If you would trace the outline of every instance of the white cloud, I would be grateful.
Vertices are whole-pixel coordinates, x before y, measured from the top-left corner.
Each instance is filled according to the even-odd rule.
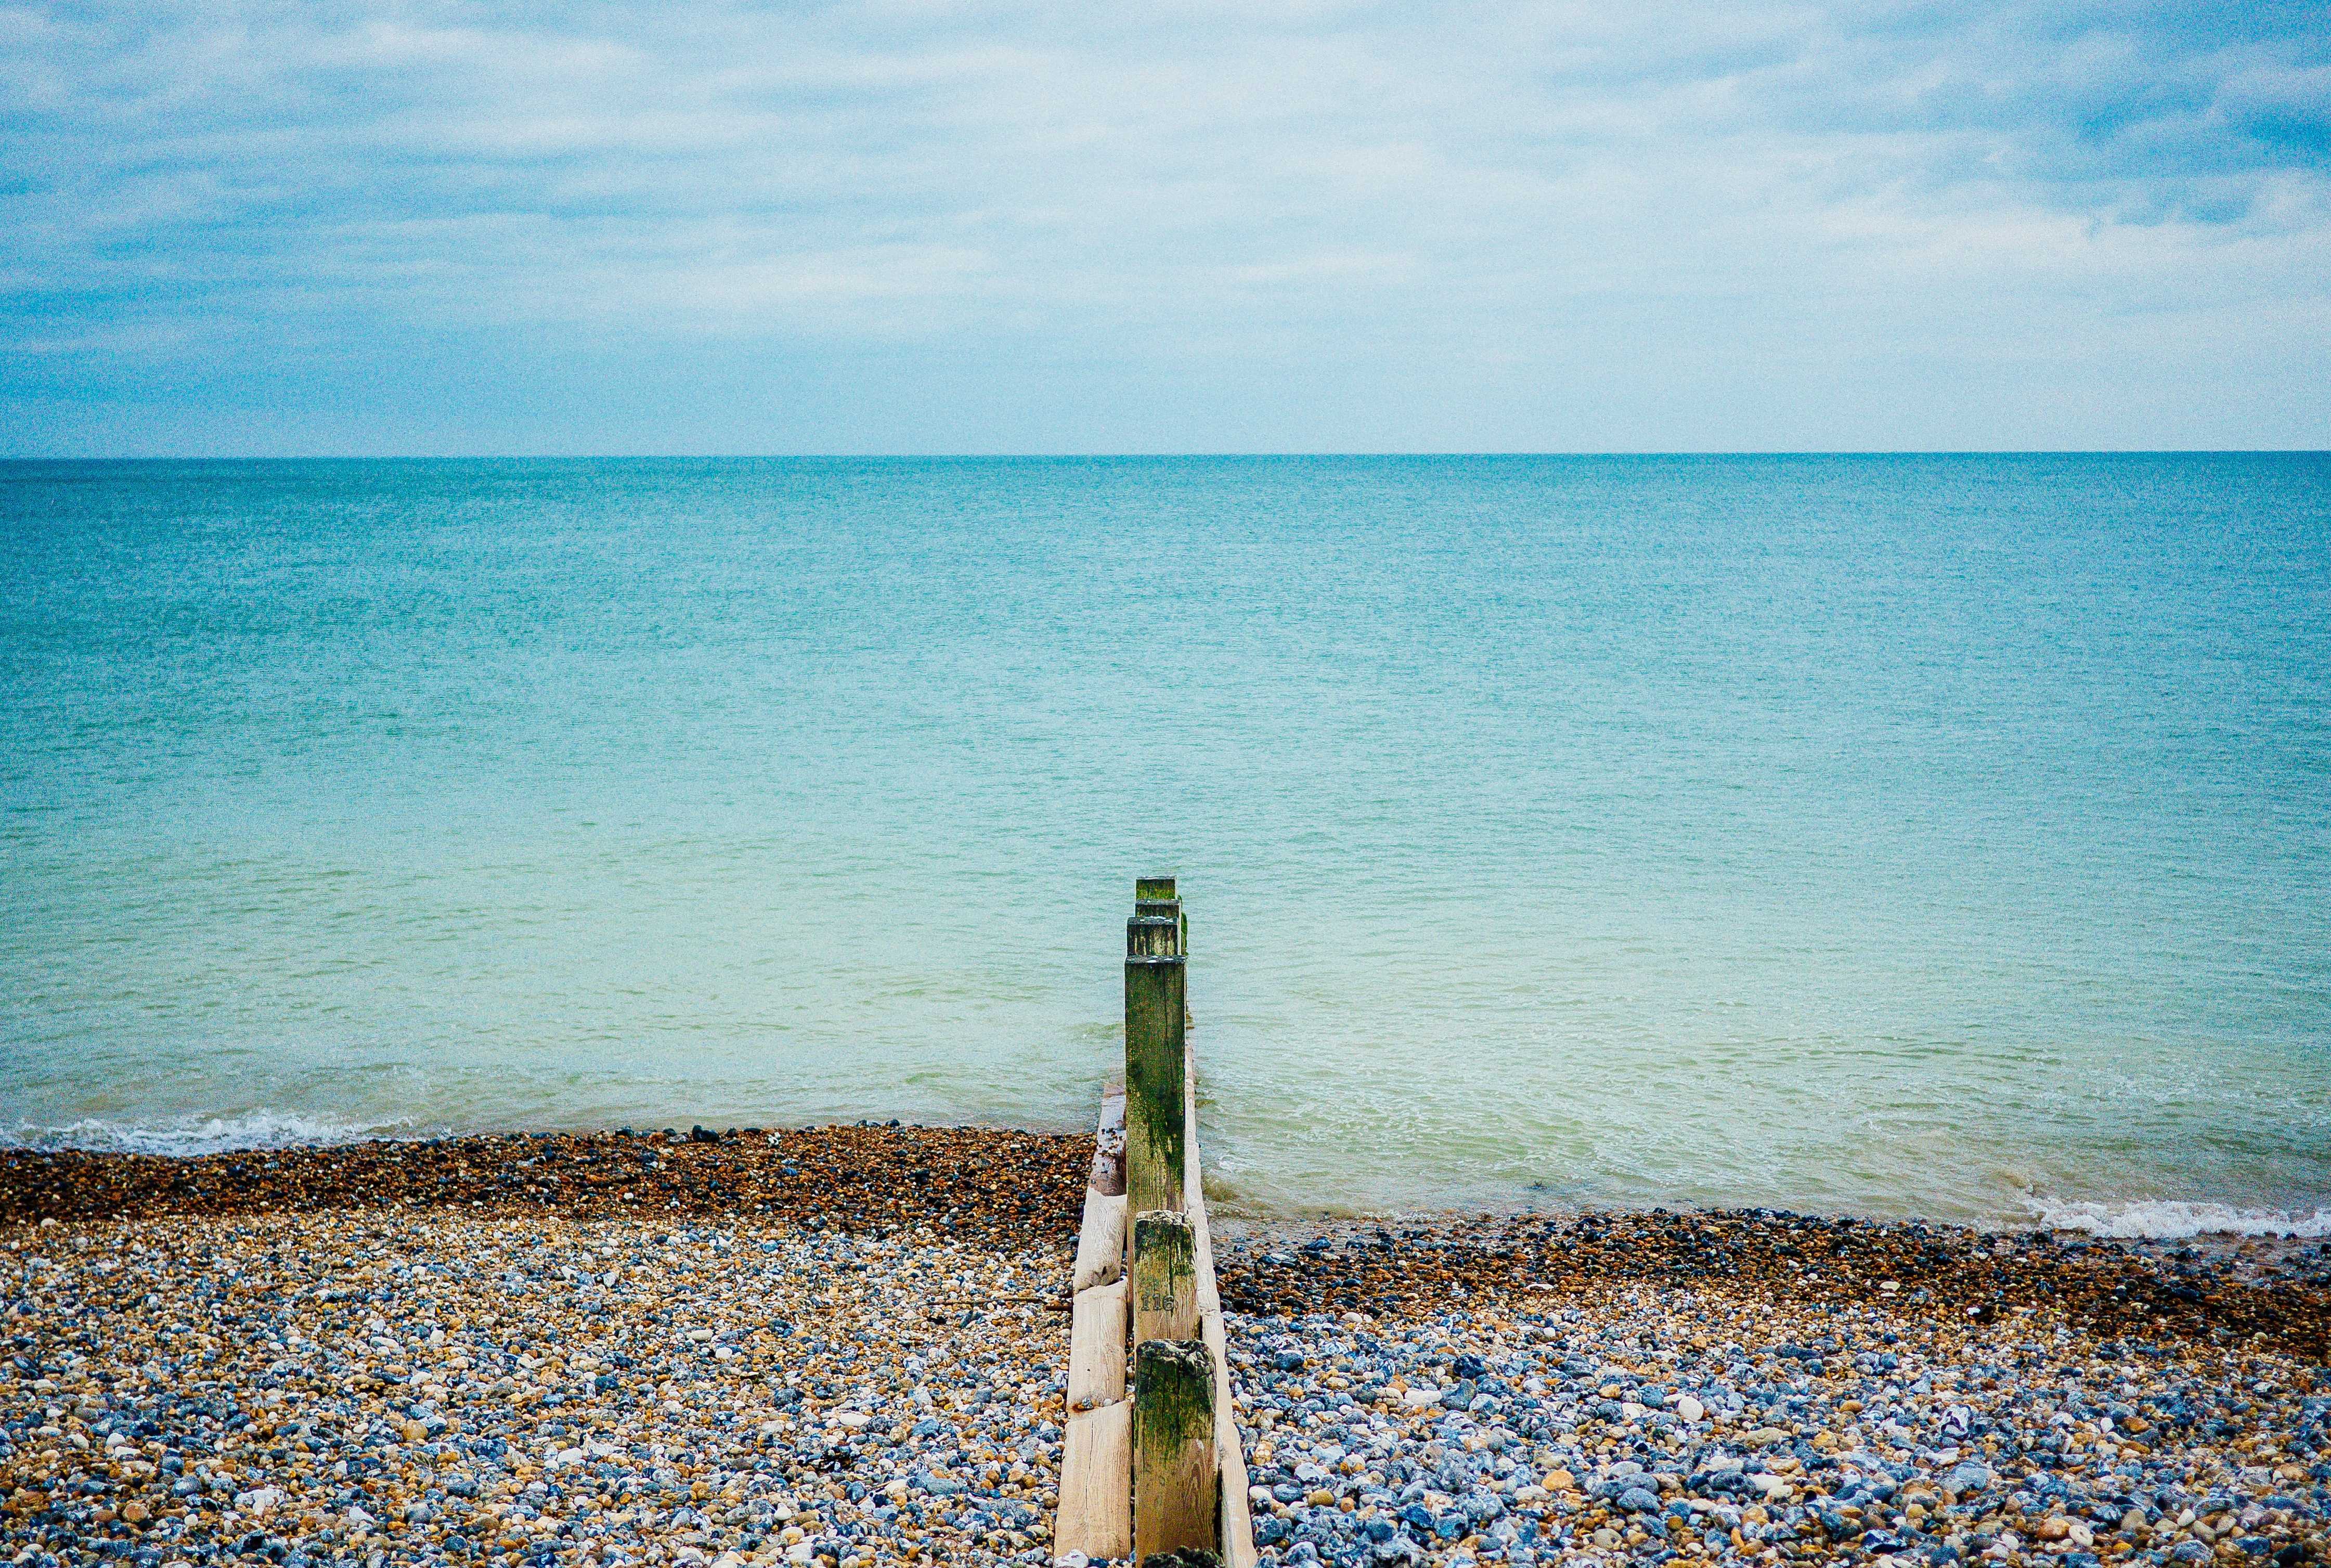
[[[1638,382],[1693,343],[1753,382],[1752,356],[1814,334],[1828,356],[1968,363],[1964,321],[1981,314],[2126,379],[2130,348],[2098,323],[2179,299],[2203,322],[2234,307],[2313,320],[2326,295],[2325,37],[2308,23],[2041,6],[1584,5],[1193,7],[1099,16],[1076,7],[204,4],[0,11],[0,119],[12,169],[0,202],[0,319],[24,405],[52,425],[79,377],[201,388],[186,362],[241,354],[300,401],[304,356],[386,356],[400,340],[504,333],[510,362],[727,341],[777,357],[924,348],[1057,401],[1061,445],[1148,445],[1138,428],[1091,426],[1092,385],[1063,385],[1060,366],[1162,393],[1192,363],[1255,357],[1303,366],[1329,402],[1378,407],[1388,385],[1470,409],[1485,444],[1593,444],[1593,423],[1550,424],[1515,377],[1611,378],[1613,407],[1649,396]],[[1859,395],[1807,370],[1784,393],[1809,444],[1866,428]],[[1632,444],[1719,444],[1747,425],[1708,401],[1675,407]],[[2274,440],[2324,416],[2324,394],[2291,389]],[[2186,376],[2207,336],[2138,373]]]

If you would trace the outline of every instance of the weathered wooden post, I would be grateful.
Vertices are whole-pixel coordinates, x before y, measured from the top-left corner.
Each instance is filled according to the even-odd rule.
[[[1166,1211],[1138,1214],[1134,1224],[1133,1335],[1136,1345],[1148,1340],[1184,1341],[1200,1337],[1200,1326],[1194,1228],[1187,1215]]]
[[[1179,923],[1166,917],[1135,917],[1127,924],[1126,969],[1127,1210],[1129,1214],[1185,1209],[1185,963],[1179,951]]]
[[[1180,958],[1178,925],[1170,916],[1137,915],[1128,921],[1127,933],[1128,957],[1160,958]]]
[[[1170,876],[1136,879],[1135,917],[1161,917],[1172,919],[1177,926],[1177,944],[1175,950],[1186,958],[1189,955],[1189,927],[1187,912],[1176,892],[1176,879]],[[1192,1022],[1185,997],[1184,1014],[1185,1028]]]
[[[1170,877],[1149,877],[1136,879],[1135,912],[1136,917],[1164,917],[1173,918],[1178,926],[1180,941],[1176,950],[1186,957],[1189,954],[1187,913],[1176,892],[1176,879]]]
[[[1187,1552],[1213,1554],[1229,1568],[1256,1568],[1257,1560],[1199,1169],[1186,1012],[1187,926],[1172,878],[1139,878],[1126,939],[1126,1089],[1106,1093],[1075,1269],[1069,1403],[1054,1546],[1100,1559]],[[1132,1307],[1135,1347],[1131,1398],[1119,1397],[1127,1309]],[[1130,1240],[1126,1281],[1116,1284],[1108,1262]]]
[[[1132,1427],[1136,1563],[1159,1553],[1192,1550],[1218,1554],[1222,1549],[1220,1509],[1221,1477],[1215,1423],[1215,1383],[1211,1355],[1204,1341],[1151,1340],[1136,1345]]]

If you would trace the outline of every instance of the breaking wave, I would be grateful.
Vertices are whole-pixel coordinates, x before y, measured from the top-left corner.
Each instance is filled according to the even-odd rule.
[[[262,1107],[234,1115],[189,1115],[157,1123],[126,1123],[90,1117],[57,1127],[23,1124],[0,1137],[0,1142],[33,1149],[188,1155],[319,1144],[339,1144],[389,1137],[411,1130],[409,1122],[357,1126]]]
[[[2031,1213],[2049,1229],[2083,1231],[2100,1238],[2136,1240],[2167,1240],[2212,1235],[2310,1239],[2331,1237],[2331,1209],[2317,1208],[2310,1212],[2239,1208],[2223,1203],[2159,1200],[2114,1203],[2058,1201],[2034,1195],[2025,1201]]]

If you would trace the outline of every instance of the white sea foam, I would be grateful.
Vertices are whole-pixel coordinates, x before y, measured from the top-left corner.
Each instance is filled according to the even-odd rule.
[[[2099,1238],[2163,1240],[2210,1235],[2310,1238],[2331,1237],[2331,1208],[2315,1208],[2311,1212],[2239,1208],[2224,1203],[2160,1200],[2125,1202],[2061,1202],[2033,1194],[2025,1199],[2027,1209],[2049,1229],[2079,1231]]]
[[[21,1147],[185,1155],[306,1145],[347,1143],[391,1136],[410,1129],[409,1122],[374,1125],[346,1124],[261,1107],[247,1112],[226,1115],[194,1114],[149,1124],[87,1118],[57,1127],[21,1124],[0,1139]]]

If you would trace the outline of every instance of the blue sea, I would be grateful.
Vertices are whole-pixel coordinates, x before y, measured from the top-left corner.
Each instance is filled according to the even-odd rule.
[[[32,1145],[176,1149],[490,1128],[778,1125],[867,1117],[1085,1127],[1119,1047],[1122,928],[1136,873],[1175,872],[1186,899],[1209,1181],[1247,1212],[1744,1203],[2164,1235],[2213,1229],[2331,1234],[2331,457],[2269,455],[14,463],[0,466],[0,1136]]]

